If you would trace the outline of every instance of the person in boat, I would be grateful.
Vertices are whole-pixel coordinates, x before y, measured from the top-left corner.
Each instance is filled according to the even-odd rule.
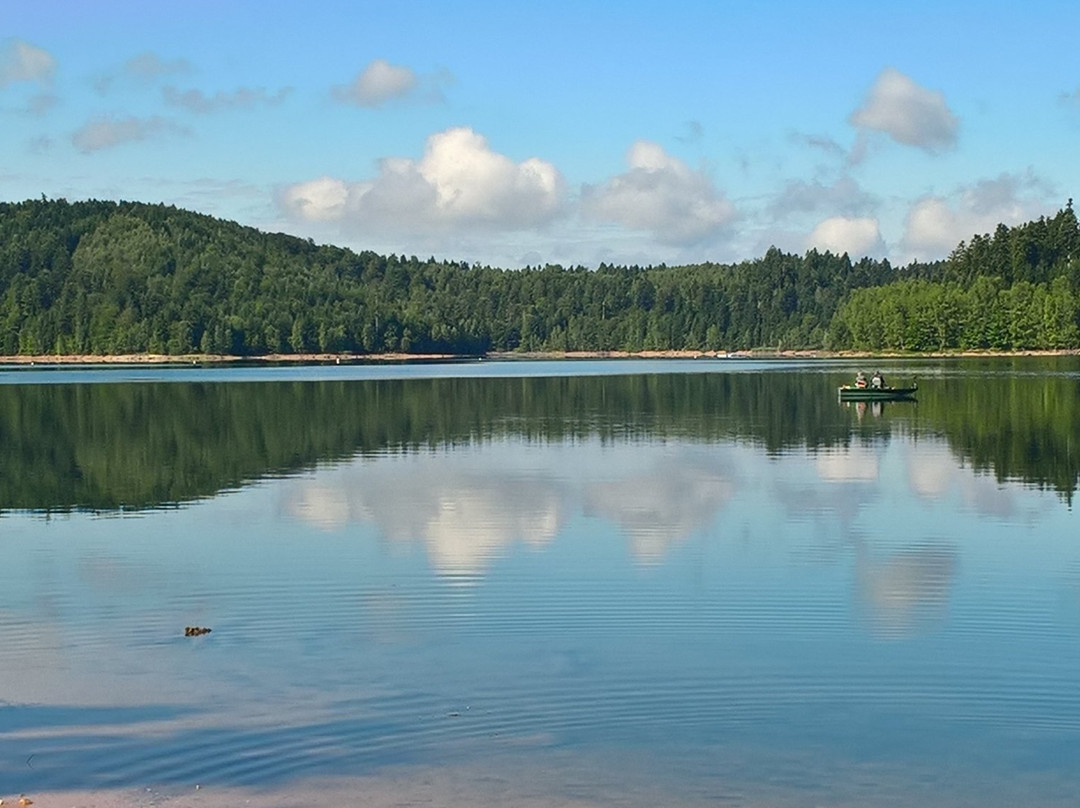
[[[880,371],[876,371],[871,380],[871,387],[874,389],[884,389],[886,386],[885,380]]]
[[[863,388],[867,387],[867,380],[865,374],[861,371],[859,371],[856,376],[855,385],[856,388]]]

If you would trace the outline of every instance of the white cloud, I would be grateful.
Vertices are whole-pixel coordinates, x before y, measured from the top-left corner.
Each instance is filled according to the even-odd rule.
[[[783,190],[768,206],[768,211],[774,219],[781,220],[796,214],[823,212],[833,212],[848,215],[855,215],[861,212],[874,209],[877,205],[877,200],[861,188],[856,181],[844,175],[829,185],[816,181],[810,182],[799,180],[788,181]]]
[[[960,223],[962,218],[966,218],[950,208],[946,200],[940,197],[933,196],[924,198],[913,204],[907,216],[902,246],[910,259],[925,260],[933,260],[944,258],[964,237],[961,233],[969,235],[968,228]]]
[[[237,109],[249,109],[259,106],[274,106],[281,103],[291,93],[291,88],[283,88],[271,94],[263,88],[250,88],[242,87],[230,92],[219,91],[209,97],[198,89],[180,90],[172,86],[165,86],[162,91],[165,104],[182,108],[194,113],[205,114]]]
[[[877,220],[873,218],[857,218],[833,217],[820,222],[814,229],[809,237],[807,246],[823,251],[829,251],[837,255],[846,253],[854,260],[870,255],[878,255],[885,251]]]
[[[973,185],[962,189],[960,197],[964,205],[978,216],[1005,216],[1016,223],[1022,220],[1017,217],[1034,218],[1045,207],[1040,204],[1032,205],[1035,199],[1055,194],[1054,188],[1048,183],[1029,172],[1023,175],[1004,173],[995,178],[980,180]]]
[[[51,93],[39,93],[29,98],[27,104],[27,111],[31,114],[37,116],[43,115],[47,113],[59,103],[58,97]]]
[[[377,107],[393,99],[407,96],[417,88],[419,81],[415,72],[407,67],[393,65],[382,59],[376,59],[367,65],[350,84],[333,87],[332,93],[335,99],[343,103],[364,107]]]
[[[143,83],[152,83],[163,77],[186,74],[193,71],[192,65],[186,60],[181,58],[166,60],[152,52],[144,52],[128,60],[119,68],[98,76],[94,82],[95,89],[103,94],[109,91],[116,80],[121,79]]]
[[[145,140],[164,134],[174,133],[178,134],[187,133],[185,129],[166,119],[159,116],[144,118],[131,117],[117,118],[102,116],[92,120],[74,133],[71,138],[73,145],[85,154],[114,147],[126,142]]]
[[[53,56],[44,50],[21,40],[12,39],[0,48],[0,89],[17,82],[32,82],[45,83],[51,80],[55,72],[56,62]]]
[[[283,201],[288,210],[309,221],[333,221],[343,218],[346,212],[349,198],[349,187],[343,180],[327,177],[323,177],[291,186],[283,193]]]
[[[945,257],[963,241],[968,241],[974,235],[994,232],[998,224],[1015,225],[1035,218],[1048,212],[1050,208],[1042,199],[1053,191],[1046,183],[1029,173],[1025,175],[1003,174],[995,179],[987,179],[959,189],[949,196],[926,196],[913,203],[908,213],[901,245],[905,260],[937,260]]]
[[[582,196],[582,207],[585,215],[596,220],[616,223],[630,229],[648,231],[662,242],[674,244],[691,244],[719,234],[735,216],[735,208],[715,187],[711,180],[704,172],[692,169],[680,160],[667,154],[659,144],[639,140],[628,149],[627,160],[630,170],[597,186],[584,186]]]
[[[166,61],[153,52],[145,52],[128,60],[123,67],[123,72],[129,75],[147,78],[154,78],[166,75],[182,74],[191,72],[192,66],[188,61],[181,58]]]
[[[383,158],[376,178],[354,183],[327,177],[292,185],[283,191],[279,200],[286,212],[311,221],[342,221],[352,224],[373,224],[398,230],[421,230],[453,225],[470,225],[500,229],[525,228],[545,223],[558,215],[563,202],[564,182],[556,167],[535,157],[518,163],[492,150],[484,137],[467,128],[454,128],[429,136],[423,157],[418,161],[400,157]]]
[[[893,68],[886,68],[879,75],[862,106],[851,114],[850,122],[857,127],[882,132],[901,144],[920,148],[932,154],[955,146],[959,121],[949,108],[942,93],[923,88],[906,76]]]

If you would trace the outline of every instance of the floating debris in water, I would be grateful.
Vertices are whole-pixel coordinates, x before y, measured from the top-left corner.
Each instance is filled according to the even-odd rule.
[[[200,636],[210,633],[212,629],[207,627],[189,626],[185,628],[185,636],[191,637]]]

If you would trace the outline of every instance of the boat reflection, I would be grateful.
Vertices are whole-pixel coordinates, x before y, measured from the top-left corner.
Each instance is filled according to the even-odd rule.
[[[861,421],[868,415],[874,418],[881,418],[885,413],[887,404],[915,404],[918,402],[913,398],[902,398],[890,401],[881,400],[877,401],[843,401],[841,402],[846,408],[854,410],[857,420]]]

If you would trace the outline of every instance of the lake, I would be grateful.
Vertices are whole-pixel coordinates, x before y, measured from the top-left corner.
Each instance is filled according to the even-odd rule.
[[[1080,523],[1073,504],[1080,478],[1080,359],[1065,357],[888,362],[747,360],[511,362],[370,366],[6,369],[0,379],[0,797],[28,793],[42,808],[94,793],[125,805],[176,804],[534,806],[1072,806],[1080,789]],[[918,402],[842,405],[835,391],[861,368],[899,384],[918,378]]]

